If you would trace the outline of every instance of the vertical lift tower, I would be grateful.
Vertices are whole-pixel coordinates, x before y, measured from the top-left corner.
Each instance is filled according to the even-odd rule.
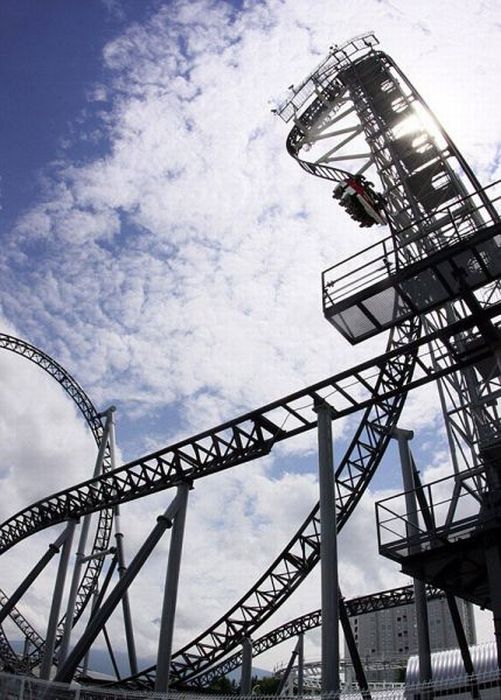
[[[482,189],[472,170],[411,83],[388,55],[379,50],[376,36],[367,33],[331,50],[322,62],[275,111],[284,121],[294,123],[287,140],[287,150],[308,173],[334,182],[333,196],[362,227],[387,223],[390,235],[323,273],[323,310],[327,319],[353,345],[389,328],[388,349],[409,345],[416,333],[429,338],[427,349],[439,374],[453,355],[462,370],[438,379],[437,389],[444,417],[452,467],[449,479],[423,487],[416,481],[411,491],[377,504],[380,552],[400,563],[404,572],[493,611],[498,654],[501,663],[501,507],[500,336],[495,317],[488,312],[501,297],[501,223],[496,207],[496,184]],[[446,341],[444,331],[466,316],[475,324]]]

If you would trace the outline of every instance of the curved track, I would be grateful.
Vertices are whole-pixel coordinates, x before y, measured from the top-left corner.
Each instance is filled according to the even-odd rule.
[[[348,616],[352,617],[375,611],[388,609],[410,604],[414,602],[414,588],[412,584],[401,588],[392,589],[344,601]],[[252,640],[252,655],[255,657],[283,642],[296,637],[300,634],[310,630],[318,628],[321,624],[321,610],[316,610],[312,612],[289,621],[259,638]],[[193,680],[191,687],[198,689],[205,688],[215,680],[222,677],[241,666],[243,652],[239,651]],[[444,597],[443,591],[428,585],[426,593],[428,601]]]
[[[104,427],[101,416],[97,411],[89,397],[68,371],[46,353],[27,342],[14,336],[0,333],[0,349],[7,350],[23,357],[42,369],[57,381],[67,394],[74,402],[82,414],[91,432],[98,447],[103,439]],[[87,564],[80,581],[75,608],[74,625],[78,620],[86,606],[101,572],[104,559],[90,559]],[[99,514],[94,540],[91,552],[105,551],[108,547],[110,539],[113,520],[113,512],[109,509],[104,509]],[[24,636],[34,644],[36,650],[35,657],[44,647],[40,643],[40,637],[15,607],[10,616],[18,625]],[[108,470],[111,466],[111,457],[108,445],[104,453],[103,469]],[[58,630],[61,634],[64,627],[65,615],[58,624]],[[4,603],[6,598],[5,593],[0,592]],[[5,646],[0,647],[0,657]]]
[[[308,173],[338,182],[344,177],[339,162],[356,162],[360,174],[373,167],[380,178],[386,201],[386,214],[397,244],[411,233],[408,229],[414,226],[418,231],[424,215],[429,218],[422,228],[433,225],[437,236],[441,232],[440,206],[447,202],[462,200],[466,192],[453,170],[458,164],[476,190],[479,185],[457,150],[449,140],[443,149],[420,127],[427,146],[424,155],[410,144],[398,140],[390,130],[402,111],[412,111],[412,102],[422,101],[409,83],[405,93],[391,72],[396,66],[385,54],[371,52],[363,55],[358,66],[346,62],[346,52],[339,59],[340,70],[330,71],[325,81],[319,71],[312,83],[311,94],[321,92],[295,120],[296,124],[287,138],[287,150]],[[237,637],[249,634],[271,614],[306,576],[318,559],[319,526],[315,509],[299,532],[268,571],[228,614],[172,658],[172,681],[185,681],[199,674],[202,668],[215,662]],[[411,377],[396,364],[381,369],[381,378],[387,372],[399,390],[399,400],[383,406],[383,414],[375,418],[367,411],[336,476],[340,528],[346,522],[375,469],[387,444],[387,436],[374,429],[374,423],[387,427],[396,424],[404,399],[406,383]],[[334,136],[334,145],[313,163],[299,157],[303,146]],[[419,333],[419,321],[415,320],[395,328],[397,340],[404,345],[412,342],[413,333]],[[428,162],[433,163],[434,177],[442,177],[440,188],[425,179],[423,191],[413,183],[423,174],[415,174]],[[369,146],[369,152],[360,154],[356,148],[348,151],[362,133]],[[136,678],[141,683],[152,684],[154,667]],[[341,120],[357,116],[357,123],[337,130]],[[348,483],[352,491],[345,500],[340,496]],[[413,358],[409,355],[407,369],[412,373]],[[360,470],[354,479],[355,454]],[[471,215],[472,224],[479,223]],[[374,75],[376,87],[371,85]],[[382,408],[376,404],[375,411]]]
[[[416,317],[401,322],[393,331],[386,354],[351,371],[345,372],[237,419],[124,466],[108,474],[46,498],[14,516],[0,528],[0,552],[40,529],[74,516],[92,512],[173,486],[184,479],[196,479],[267,454],[276,442],[316,427],[316,419],[301,410],[306,398],[312,403],[328,400],[337,417],[365,409],[360,425],[336,472],[336,494],[339,528],[347,522],[380,462],[404,404],[407,389],[451,372],[448,354],[424,370],[425,377],[417,382],[411,379],[418,359],[418,349],[430,339],[420,340],[420,320]],[[466,192],[455,171],[465,165],[452,145],[440,149],[430,137],[423,152],[391,133],[393,122],[419,98],[409,87],[405,94],[390,69],[395,66],[384,54],[369,52],[354,63],[346,62],[346,53],[311,91],[319,96],[299,115],[287,141],[288,152],[310,173],[329,180],[339,180],[341,169],[331,163],[342,158],[333,154],[362,135],[369,145],[369,153],[344,154],[344,159],[359,159],[358,173],[374,166],[387,201],[386,214],[397,245],[420,231],[428,233],[432,222],[434,235],[441,235],[440,204],[460,202]],[[319,561],[320,536],[317,506],[290,542],[257,583],[223,617],[172,657],[172,685],[181,684],[200,675],[256,630],[286,600]],[[302,148],[312,141],[342,134],[341,141],[313,163],[299,158]],[[154,666],[123,683],[151,688],[155,674]],[[327,134],[321,132],[347,116],[359,119],[356,125]],[[433,188],[423,175],[427,161],[433,163],[433,176],[440,176],[442,185]],[[378,368],[377,378],[365,376],[364,370]],[[436,325],[437,339],[450,330]],[[476,223],[469,212],[461,212],[463,220],[469,217]],[[470,178],[467,169],[462,168],[465,179]],[[426,224],[419,223],[426,214]]]

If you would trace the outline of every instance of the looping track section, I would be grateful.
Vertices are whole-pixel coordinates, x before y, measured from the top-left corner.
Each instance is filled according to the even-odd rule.
[[[98,448],[103,438],[104,430],[102,418],[84,390],[65,368],[46,353],[26,341],[11,335],[0,333],[0,349],[7,350],[28,360],[48,374],[60,385],[75,404],[83,416],[91,432]],[[102,569],[104,559],[90,558],[80,580],[75,607],[74,624],[78,621],[88,602]],[[103,509],[99,513],[91,552],[103,551],[108,548],[113,524],[113,512],[109,509]],[[29,640],[35,650],[31,663],[36,663],[43,648],[44,641],[19,611],[15,607],[10,615],[25,638]],[[103,460],[103,470],[110,470],[111,464],[110,445],[106,445]],[[61,634],[65,623],[65,615],[58,624],[58,633]],[[3,602],[9,599],[1,590],[0,595]],[[5,648],[3,644],[0,648],[0,656]],[[9,660],[11,664],[15,661],[11,654]]]

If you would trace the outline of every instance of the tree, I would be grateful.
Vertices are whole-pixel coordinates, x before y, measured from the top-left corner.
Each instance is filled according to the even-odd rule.
[[[257,695],[261,696],[268,695],[275,695],[280,683],[280,679],[275,676],[267,676],[260,678],[254,686],[253,684],[253,695]]]

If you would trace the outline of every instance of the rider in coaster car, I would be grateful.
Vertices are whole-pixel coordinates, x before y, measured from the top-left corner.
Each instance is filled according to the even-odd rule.
[[[340,205],[347,210],[351,217],[359,222],[361,227],[369,227],[375,224],[385,223],[380,214],[384,205],[384,198],[374,190],[372,183],[368,182],[361,173],[356,175],[350,175],[337,186],[333,193],[333,197],[339,200]]]

